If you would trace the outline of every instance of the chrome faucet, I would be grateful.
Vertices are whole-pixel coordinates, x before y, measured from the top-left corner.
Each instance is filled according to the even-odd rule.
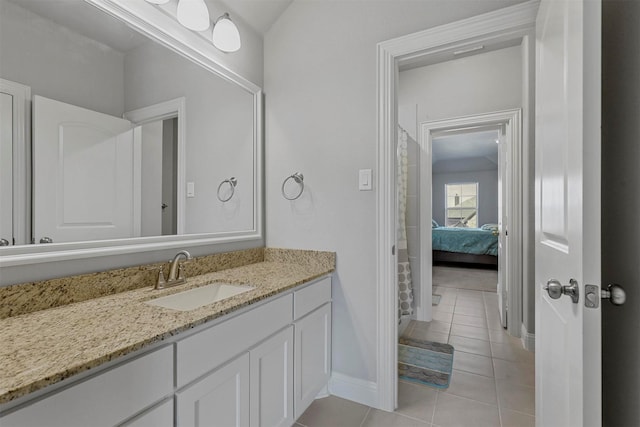
[[[154,289],[162,289],[184,283],[187,279],[184,277],[183,266],[184,262],[180,263],[180,257],[185,257],[185,263],[193,259],[189,252],[185,250],[180,250],[170,262],[169,271],[169,275],[167,279],[165,279],[162,267],[159,271],[158,278]]]

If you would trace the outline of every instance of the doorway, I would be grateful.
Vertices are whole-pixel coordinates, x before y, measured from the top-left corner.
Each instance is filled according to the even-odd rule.
[[[519,189],[522,199],[521,205],[523,222],[508,234],[521,232],[523,256],[521,279],[531,276],[529,241],[532,237],[528,219],[530,214],[530,191],[531,149],[530,142],[533,138],[531,122],[533,115],[533,34],[538,4],[524,3],[472,18],[380,43],[378,47],[378,111],[379,115],[378,142],[379,154],[378,195],[377,202],[378,208],[377,281],[379,313],[378,318],[378,338],[377,376],[378,408],[393,411],[397,405],[397,315],[398,311],[397,294],[397,260],[395,256],[396,222],[395,149],[396,129],[398,122],[398,108],[397,101],[399,64],[427,58],[440,62],[449,58],[457,51],[471,48],[480,44],[486,46],[509,42],[521,45],[523,62],[522,109],[523,160],[520,172],[524,178],[513,185]],[[524,325],[533,323],[533,313],[528,309],[523,311],[521,325],[529,348],[533,343],[533,336]],[[532,290],[527,287],[525,297],[533,302]],[[514,336],[520,336],[520,330]]]

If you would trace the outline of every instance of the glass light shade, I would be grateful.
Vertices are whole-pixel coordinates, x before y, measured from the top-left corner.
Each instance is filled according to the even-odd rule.
[[[154,4],[160,5],[168,3],[171,0],[145,0],[148,2]]]
[[[213,28],[212,41],[215,47],[224,52],[234,52],[240,49],[241,43],[239,32],[237,27],[230,19],[228,13],[226,13],[216,21]]]
[[[203,0],[179,0],[177,11],[177,20],[185,27],[194,31],[203,31],[208,29],[210,24],[210,18],[208,9]]]

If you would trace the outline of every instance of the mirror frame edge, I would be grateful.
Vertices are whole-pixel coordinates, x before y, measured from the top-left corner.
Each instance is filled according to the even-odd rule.
[[[180,25],[176,19],[145,1],[133,2],[125,0],[83,0],[112,16],[146,36],[197,64],[216,75],[239,86],[253,95],[253,140],[254,148],[253,165],[254,169],[253,228],[244,231],[193,234],[79,242],[59,243],[40,245],[11,246],[0,249],[0,268],[33,264],[135,253],[146,252],[185,247],[216,245],[227,243],[251,241],[263,242],[263,161],[263,92],[260,87],[238,74],[218,61],[216,57],[219,53],[214,46],[199,34],[190,31]]]

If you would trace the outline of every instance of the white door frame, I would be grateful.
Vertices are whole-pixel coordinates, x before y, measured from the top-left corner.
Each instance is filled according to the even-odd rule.
[[[31,218],[26,215],[31,209],[31,87],[0,78],[0,91],[13,96],[13,201],[13,237],[18,245],[30,244],[31,236]]]
[[[507,254],[508,265],[503,265],[507,270],[506,282],[503,286],[508,284],[508,302],[509,312],[508,331],[511,336],[519,337],[521,328],[523,283],[522,276],[522,213],[524,182],[522,178],[522,113],[520,108],[502,111],[421,123],[419,137],[420,149],[420,166],[421,176],[431,180],[432,142],[434,133],[450,130],[458,130],[474,128],[479,129],[491,127],[498,127],[504,132],[508,165],[506,173],[507,182],[502,184],[506,187],[508,201],[506,206],[508,222],[502,228],[508,230],[509,243],[507,247]],[[431,299],[432,277],[432,258],[428,256],[421,256],[421,315],[430,319]],[[420,238],[421,254],[431,254],[431,216],[423,214],[420,217]],[[421,180],[420,211],[424,213],[431,212],[431,181]],[[427,187],[427,192],[422,191],[423,185]],[[503,170],[500,164],[499,171]]]
[[[376,220],[377,228],[376,250],[377,262],[376,282],[377,290],[377,391],[377,408],[393,412],[397,405],[397,263],[394,248],[396,237],[395,140],[397,132],[397,98],[398,64],[402,61],[444,52],[464,49],[491,42],[527,38],[534,34],[538,2],[533,0],[492,12],[379,43],[377,47],[377,94],[378,114],[377,145],[378,149],[377,166],[378,170],[376,202],[377,208]]]
[[[131,122],[135,125],[140,125],[152,122],[177,117],[178,119],[177,128],[177,181],[176,185],[177,199],[176,214],[177,232],[178,236],[184,234],[185,225],[186,193],[186,180],[185,176],[186,172],[186,97],[182,97],[170,100],[124,113],[123,117]]]

